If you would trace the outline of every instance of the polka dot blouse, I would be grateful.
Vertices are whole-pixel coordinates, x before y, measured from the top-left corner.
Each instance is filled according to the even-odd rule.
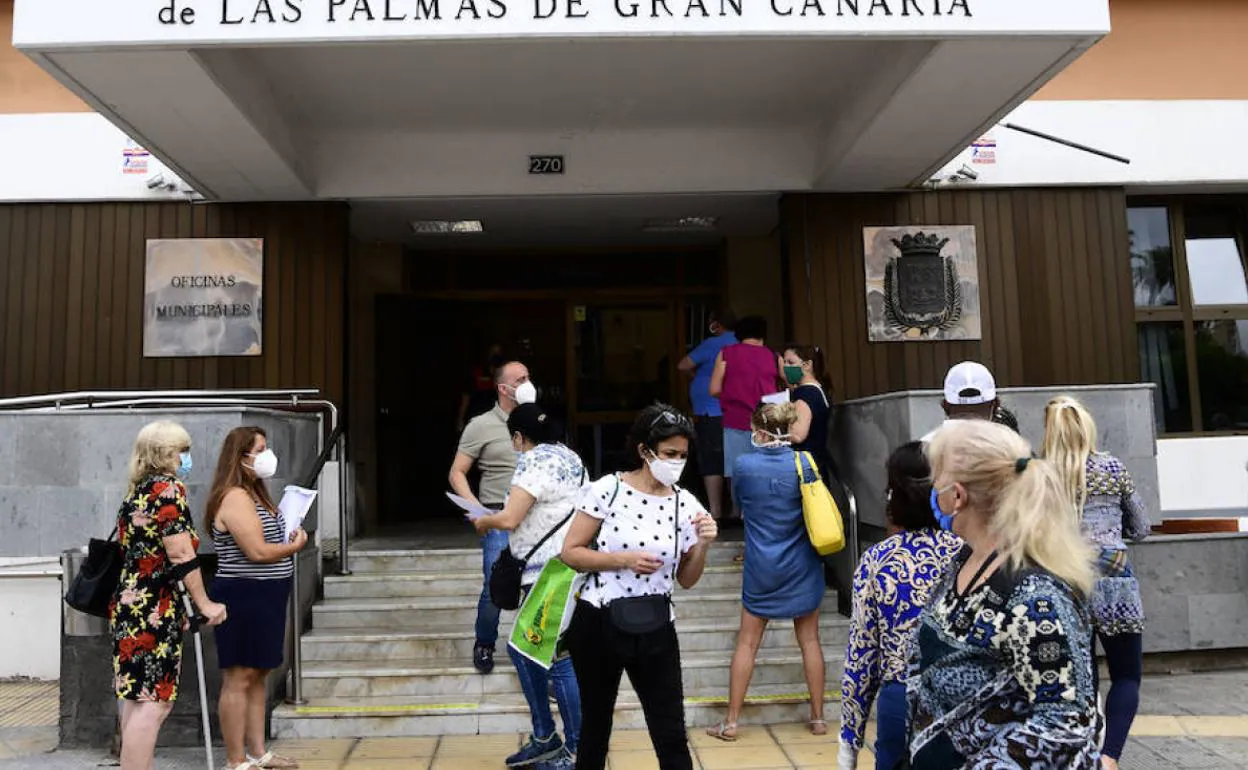
[[[586,582],[580,598],[596,607],[601,607],[616,599],[650,594],[669,595],[673,592],[673,570],[679,553],[682,557],[698,543],[698,537],[692,521],[706,510],[695,496],[682,489],[678,490],[679,506],[676,495],[656,496],[638,491],[617,475],[609,475],[598,480],[587,488],[579,509],[602,523],[591,546],[604,553],[645,550],[659,557],[663,562],[661,568],[651,575],[640,576],[629,569],[602,572],[597,579],[591,575]],[[675,518],[678,514],[680,519],[678,541]]]

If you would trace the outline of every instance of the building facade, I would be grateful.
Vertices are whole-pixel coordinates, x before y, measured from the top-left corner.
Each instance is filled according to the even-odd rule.
[[[1235,35],[1248,24],[1248,8],[1233,0],[1034,0],[1005,4],[971,0],[716,0],[473,2],[173,0],[136,6],[75,0],[0,0],[0,137],[10,149],[0,180],[0,397],[92,388],[315,387],[345,407],[363,528],[407,521],[404,488],[429,487],[417,508],[436,508],[465,380],[496,341],[530,362],[546,401],[562,408],[579,447],[604,466],[632,410],[651,399],[686,400],[674,364],[701,336],[708,311],[721,304],[768,317],[773,334],[822,346],[837,400],[938,386],[948,365],[970,357],[987,363],[1006,387],[1154,382],[1161,506],[1168,512],[1242,510],[1248,496],[1248,300],[1244,252],[1248,210],[1248,93],[1238,75],[1248,63]],[[188,238],[264,239],[260,355],[144,356],[148,240]],[[866,228],[972,226],[979,333],[942,341],[872,341]]]

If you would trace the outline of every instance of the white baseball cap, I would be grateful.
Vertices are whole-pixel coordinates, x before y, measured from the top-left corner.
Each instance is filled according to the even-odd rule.
[[[994,377],[984,365],[973,361],[964,361],[950,368],[944,381],[944,398],[947,403],[954,405],[980,405],[988,403],[996,399],[996,386]]]

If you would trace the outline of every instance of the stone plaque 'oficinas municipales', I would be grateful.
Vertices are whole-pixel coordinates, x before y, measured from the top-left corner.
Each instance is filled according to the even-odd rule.
[[[262,351],[263,240],[257,238],[223,238],[219,239],[153,239],[146,242],[144,322],[144,356],[155,357],[256,356]]]

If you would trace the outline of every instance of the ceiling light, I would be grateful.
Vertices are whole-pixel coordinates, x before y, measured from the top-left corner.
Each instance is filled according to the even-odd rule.
[[[647,219],[643,225],[643,230],[649,232],[709,231],[714,229],[719,218],[711,216],[688,216],[671,219]]]
[[[484,230],[480,220],[418,220],[411,223],[412,230],[418,234],[446,234],[479,233]]]

